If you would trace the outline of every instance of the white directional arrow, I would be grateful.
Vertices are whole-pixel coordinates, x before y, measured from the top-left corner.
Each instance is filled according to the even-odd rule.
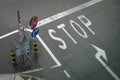
[[[96,55],[95,56],[96,58],[105,68],[116,80],[120,80],[120,78],[110,69],[107,65],[101,58],[102,57],[107,61],[108,61],[107,57],[105,53],[105,51],[98,47],[92,44],[91,44],[97,51]]]
[[[95,56],[97,59],[101,57],[102,56],[107,62],[108,60],[107,59],[107,55],[106,57],[105,51],[92,44],[92,45],[98,52]]]

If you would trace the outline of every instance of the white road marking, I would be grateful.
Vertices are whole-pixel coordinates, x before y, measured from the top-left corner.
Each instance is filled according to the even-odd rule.
[[[46,50],[47,50],[49,54],[53,59],[58,66],[61,66],[61,64],[53,54],[52,52],[45,43],[40,37],[39,35],[36,36],[37,38],[40,42],[41,44],[42,42],[42,44]],[[25,30],[31,32],[33,31],[29,29],[28,29]]]
[[[65,24],[61,24],[56,27],[59,29],[61,29],[59,28],[63,29],[63,30],[69,37],[76,45],[77,43],[74,38],[70,35],[64,27],[65,27]]]
[[[52,66],[48,68],[38,68],[31,70],[20,72],[16,74],[26,74],[36,72],[41,71],[47,69],[53,69],[61,66],[55,65],[53,66]],[[66,72],[66,71],[65,70],[65,72]]]
[[[38,72],[39,71],[44,70],[44,68],[37,68],[39,69],[30,70],[18,73],[19,74],[26,74],[34,72]]]
[[[0,39],[6,38],[7,37],[18,32],[18,30],[14,30],[14,31],[8,33],[2,36],[0,36]]]
[[[37,38],[43,45],[48,52],[50,56],[51,56],[58,66],[61,66],[61,64],[53,54],[52,52],[44,42],[40,37],[40,36],[37,35]]]
[[[70,78],[71,77],[66,70],[62,71],[65,73],[68,78]]]
[[[85,3],[70,9],[57,14],[42,20],[38,22],[37,28],[38,27],[39,27],[54,21],[69,15],[81,10],[85,8],[89,7],[102,1],[104,0],[92,0],[90,1]]]
[[[61,67],[57,65],[55,65],[48,68],[54,69],[53,68]]]
[[[98,51],[95,56],[97,58],[95,59],[99,59],[98,60],[104,67],[115,79],[116,80],[120,80],[119,76],[117,76],[117,74],[113,71],[112,70],[101,58],[102,57],[107,61],[108,61],[105,51],[98,47],[92,44],[91,45]]]

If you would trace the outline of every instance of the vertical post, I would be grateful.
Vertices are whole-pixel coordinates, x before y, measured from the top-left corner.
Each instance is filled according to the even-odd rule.
[[[22,22],[21,21],[20,18],[21,20],[20,14],[18,9],[17,14],[18,20],[18,24]]]

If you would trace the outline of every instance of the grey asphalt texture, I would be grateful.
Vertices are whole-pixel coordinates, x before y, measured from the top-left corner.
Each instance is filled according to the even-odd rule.
[[[41,77],[46,80],[115,80],[113,77],[102,65],[95,57],[95,54],[98,52],[90,45],[93,44],[104,50],[106,54],[108,61],[105,61],[104,58],[101,58],[116,74],[119,78],[120,76],[120,1],[118,0],[105,0],[101,2],[89,7],[69,15],[65,17],[39,27],[40,31],[39,34],[40,36],[53,53],[63,66],[51,69],[48,68],[57,64],[54,61],[40,42],[38,42],[39,49],[37,61],[38,62],[32,61],[29,62],[31,63],[29,68],[25,68],[18,66],[17,67],[12,64],[10,58],[10,49],[14,47],[20,43],[19,40],[19,36],[17,33],[0,40],[0,74],[8,74],[17,73],[33,69],[42,68],[44,68],[44,70],[39,71],[26,74],[27,75],[35,76],[37,77]],[[46,18],[59,13],[90,1],[91,0],[13,0],[0,0],[0,36],[1,36],[10,32],[17,29],[18,27],[16,11],[19,10],[24,21],[24,26],[28,27],[27,26],[31,17],[35,15],[39,16],[39,20],[42,20]],[[83,29],[84,29],[88,36],[87,40],[83,38],[74,31],[70,24],[70,20],[73,20],[80,24]],[[48,29],[52,29],[56,31],[53,35],[61,38],[65,41],[67,45],[67,49],[62,49],[58,47],[58,45],[62,44],[58,41],[52,39],[48,33]],[[76,18],[81,15],[85,15],[92,23],[93,24],[89,27],[95,32],[95,36],[83,25],[81,21]],[[62,29],[58,29],[57,26],[63,23],[66,25],[65,28],[72,37],[76,40],[77,44],[74,44],[72,40],[70,39]],[[66,70],[71,77],[69,78],[65,75],[64,70]],[[82,32],[79,28],[78,30],[82,33]]]

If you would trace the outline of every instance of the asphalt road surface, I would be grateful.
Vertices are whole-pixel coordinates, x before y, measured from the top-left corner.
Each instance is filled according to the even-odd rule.
[[[34,76],[41,77],[46,80],[120,80],[120,15],[120,0],[10,0],[0,0],[0,74],[22,74]],[[24,24],[25,29],[26,27],[26,32],[31,33],[31,31],[28,26],[29,21],[34,15],[39,17],[39,22],[37,26],[40,31],[36,38],[37,39],[39,48],[37,60],[33,60],[29,61],[29,67],[25,68],[21,66],[15,66],[11,63],[10,54],[10,49],[14,48],[16,45],[20,44],[20,41],[17,29],[18,29],[17,15],[15,11],[19,10]]]

